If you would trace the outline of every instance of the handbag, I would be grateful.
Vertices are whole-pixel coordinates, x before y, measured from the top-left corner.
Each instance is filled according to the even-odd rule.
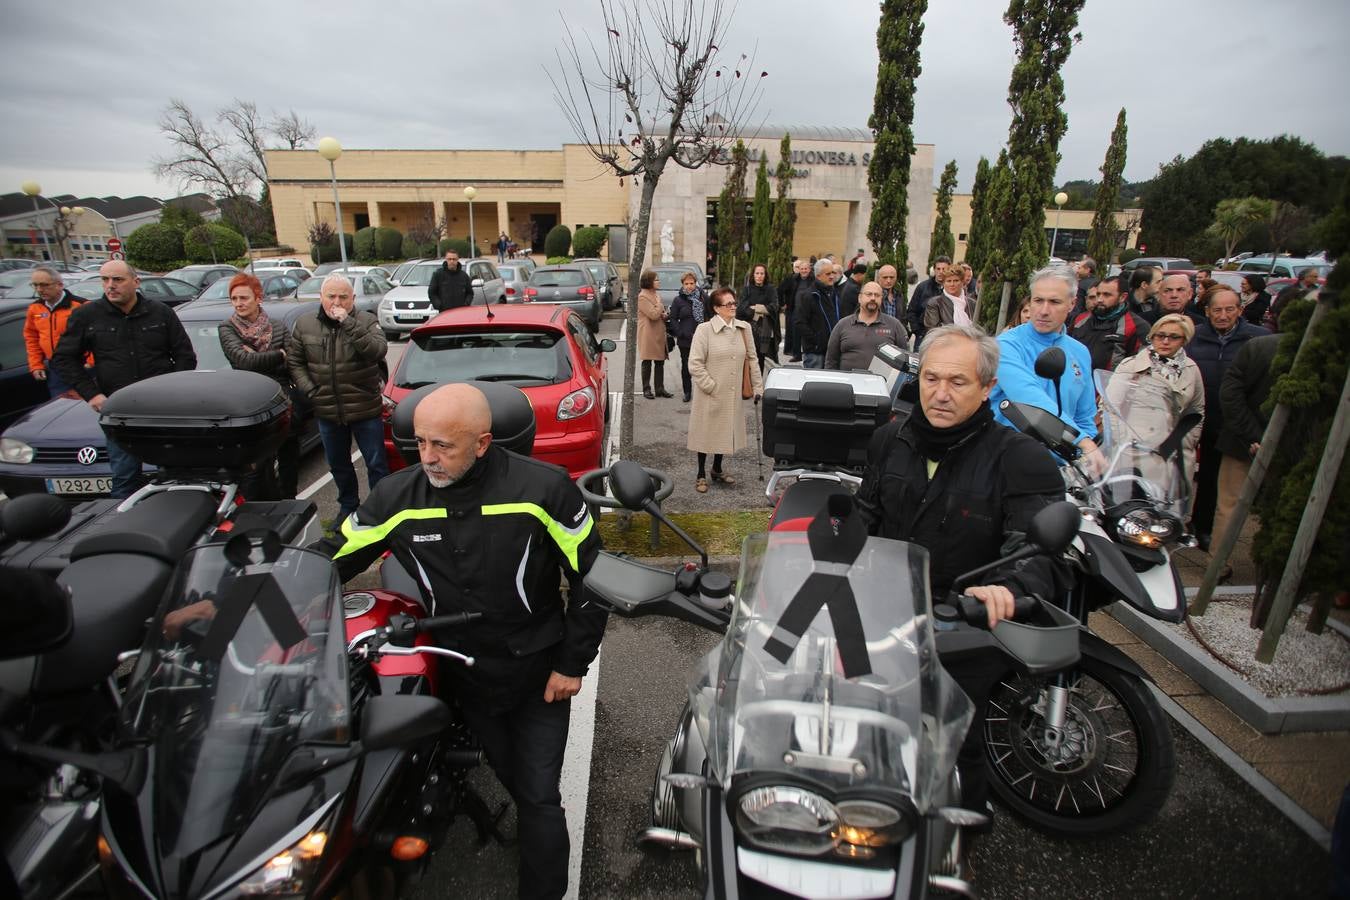
[[[748,344],[748,329],[744,329],[743,334],[743,342],[746,342],[746,354],[743,364],[741,391],[741,399],[750,399],[754,394],[754,387],[752,371],[752,366],[757,364],[757,358],[754,348]]]

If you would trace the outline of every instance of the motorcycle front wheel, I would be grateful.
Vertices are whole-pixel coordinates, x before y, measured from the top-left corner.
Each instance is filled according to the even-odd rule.
[[[1091,837],[1127,830],[1151,819],[1165,803],[1175,775],[1176,759],[1165,715],[1141,679],[1085,655],[1068,679],[1070,688],[1063,731],[1058,736],[1046,728],[1045,716],[1055,676],[1032,676],[1010,673],[991,690],[984,732],[991,788],[1004,804],[1041,831],[1067,837]]]

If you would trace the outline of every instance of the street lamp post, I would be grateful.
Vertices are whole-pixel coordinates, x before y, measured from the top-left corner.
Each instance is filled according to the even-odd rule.
[[[54,224],[54,230],[63,262],[69,264],[67,245],[68,239],[75,228],[76,222],[86,211],[83,207],[71,207],[61,206]]]
[[[331,137],[323,137],[318,143],[317,149],[320,155],[330,163],[330,175],[334,198],[337,221],[337,238],[339,246],[343,274],[346,275],[348,264],[343,233],[343,219],[338,192],[335,170],[335,162],[342,153],[342,147],[336,139]]]
[[[35,215],[35,223],[38,229],[41,231],[47,258],[51,259],[51,251],[50,244],[47,237],[46,229],[42,227],[38,218],[40,215],[40,211],[38,203],[38,198],[41,192],[41,187],[37,182],[31,181],[26,181],[21,186],[21,191],[32,198]]]
[[[473,208],[473,201],[477,193],[476,187],[468,186],[464,188],[463,193],[468,201],[469,215],[469,225],[470,231],[469,235],[470,251],[471,256],[476,255],[476,247],[474,231]]]
[[[1067,193],[1060,191],[1054,196],[1054,200],[1057,206],[1056,220],[1052,238],[1051,258],[1056,257],[1057,242],[1057,238],[1060,222],[1060,215],[1062,211],[1062,207],[1069,199]]]

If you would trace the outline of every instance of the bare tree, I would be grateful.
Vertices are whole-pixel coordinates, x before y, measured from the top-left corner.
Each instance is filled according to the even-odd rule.
[[[196,184],[212,195],[219,197],[237,197],[246,189],[250,174],[240,163],[228,140],[196,115],[183,100],[173,98],[163,112],[158,124],[171,143],[172,154],[154,159],[152,170],[157,177],[174,180],[183,185]]]
[[[277,114],[270,122],[267,130],[279,140],[288,149],[292,150],[301,149],[313,141],[317,133],[315,126],[310,122],[301,118],[292,108],[285,114]]]
[[[660,178],[668,162],[690,169],[729,160],[726,151],[738,136],[738,124],[752,113],[762,91],[758,83],[767,73],[752,77],[753,59],[743,53],[732,63],[723,63],[719,47],[729,25],[731,8],[724,0],[599,0],[606,31],[601,46],[588,38],[584,52],[563,16],[565,38],[556,73],[550,72],[556,99],[578,137],[595,160],[621,179],[633,178],[642,188],[629,268],[628,333],[632,342],[636,335],[636,299],[648,241],[652,201]],[[632,410],[636,354],[630,350],[625,357],[624,393]],[[620,455],[631,456],[634,415],[622,417]]]
[[[221,110],[218,115],[219,120],[224,123],[238,144],[242,146],[234,151],[237,165],[248,173],[250,179],[264,185],[268,182],[265,155],[265,128],[261,120],[255,103],[235,98],[232,105]]]

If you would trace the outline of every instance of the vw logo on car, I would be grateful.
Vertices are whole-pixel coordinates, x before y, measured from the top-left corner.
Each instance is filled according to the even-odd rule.
[[[76,457],[79,463],[86,466],[93,465],[97,460],[97,449],[92,446],[86,446],[79,449]]]

